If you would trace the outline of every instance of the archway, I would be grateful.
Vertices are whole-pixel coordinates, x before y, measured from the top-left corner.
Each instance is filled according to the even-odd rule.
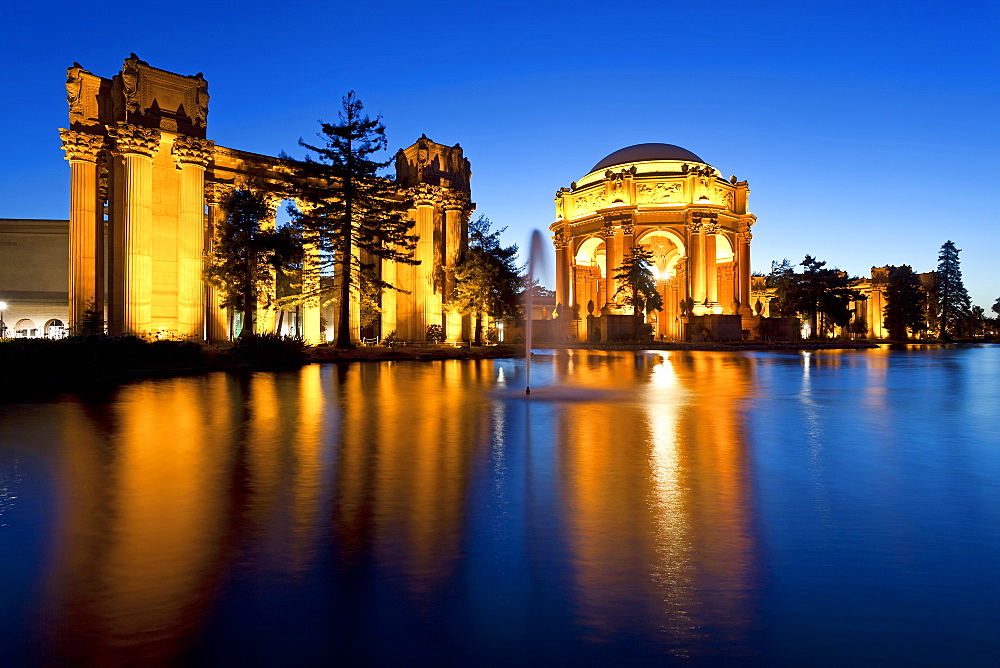
[[[32,338],[38,336],[38,332],[37,327],[33,321],[29,319],[19,319],[14,327],[15,337],[22,338]]]
[[[56,339],[65,338],[68,334],[68,330],[60,319],[50,319],[45,324],[43,328],[43,335],[47,338]]]

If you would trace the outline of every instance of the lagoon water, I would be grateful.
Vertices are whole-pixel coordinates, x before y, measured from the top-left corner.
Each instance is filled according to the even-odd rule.
[[[230,374],[138,381],[99,395],[64,395],[53,401],[0,406],[0,664],[395,665],[609,664],[996,665],[1000,642],[1000,347],[912,348],[792,353],[534,351],[531,398],[523,397],[524,360],[316,365],[285,373]]]

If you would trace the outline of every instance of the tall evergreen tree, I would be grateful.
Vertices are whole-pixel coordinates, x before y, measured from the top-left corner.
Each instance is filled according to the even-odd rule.
[[[351,90],[342,100],[338,124],[322,123],[318,137],[323,141],[321,145],[313,145],[300,140],[299,145],[316,154],[298,162],[283,156],[296,167],[294,186],[296,198],[303,205],[290,208],[292,216],[302,227],[304,241],[316,248],[321,272],[334,274],[338,303],[337,348],[353,348],[350,326],[351,293],[359,291],[359,274],[367,269],[372,290],[398,289],[382,280],[377,270],[378,261],[388,260],[408,264],[419,264],[413,257],[417,239],[411,232],[415,222],[406,217],[406,202],[399,196],[396,182],[380,174],[392,161],[377,161],[374,156],[386,148],[385,128],[380,115],[373,119],[363,113],[363,105]],[[330,289],[318,282],[318,288],[303,293],[300,300],[326,296]]]
[[[935,286],[935,301],[937,321],[941,338],[948,339],[957,334],[961,334],[962,326],[970,312],[970,299],[962,279],[959,257],[961,250],[956,248],[954,243],[950,240],[941,246]]]
[[[614,276],[619,285],[614,295],[623,294],[623,303],[633,306],[633,339],[638,340],[640,326],[644,321],[644,314],[653,311],[661,311],[663,307],[663,299],[657,288],[655,277],[652,270],[654,254],[636,243],[625,258]]]
[[[850,308],[850,302],[866,299],[861,293],[851,287],[852,279],[843,271],[826,268],[826,263],[807,254],[801,264],[804,268],[803,274],[789,273],[781,267],[779,280],[785,281],[784,295],[780,299],[779,309],[782,315],[803,314],[809,317],[811,325],[811,338],[818,338],[821,328],[820,316],[837,326],[845,327],[849,324],[852,312]]]
[[[519,248],[515,245],[505,247],[500,244],[500,236],[506,227],[491,232],[491,221],[483,215],[469,223],[469,244],[462,254],[455,271],[456,281],[455,289],[447,307],[464,315],[475,316],[474,344],[480,346],[482,342],[482,322],[485,315],[496,318],[515,316],[520,308],[523,282],[521,271],[516,262]]]
[[[798,279],[791,261],[786,258],[779,262],[772,260],[771,271],[767,276],[765,282],[766,287],[775,289],[775,297],[771,302],[769,312],[773,315],[785,317],[795,316],[797,312],[796,305],[791,303],[790,298],[797,285]]]
[[[276,275],[290,268],[300,257],[301,251],[296,226],[285,226],[279,229],[263,230],[261,223],[273,216],[268,200],[263,194],[252,190],[240,189],[232,192],[221,204],[226,217],[215,232],[212,249],[206,256],[205,281],[221,291],[221,307],[230,308],[242,313],[242,333],[255,333],[255,314],[262,297],[272,293]]]
[[[890,266],[888,275],[889,281],[885,292],[886,304],[884,315],[884,324],[889,333],[890,340],[905,341],[908,337],[907,329],[917,331],[925,328],[926,293],[924,291],[919,278],[908,265]]]

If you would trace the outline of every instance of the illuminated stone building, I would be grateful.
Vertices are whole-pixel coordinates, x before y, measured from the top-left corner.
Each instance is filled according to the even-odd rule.
[[[613,276],[636,243],[653,252],[655,266],[654,271],[664,299],[664,310],[646,315],[657,339],[682,340],[698,332],[719,339],[741,338],[741,316],[750,316],[750,229],[757,218],[747,210],[748,184],[733,177],[728,180],[694,153],[674,145],[651,143],[626,147],[600,160],[584,177],[555,193],[556,221],[550,226],[556,254],[556,298],[570,338],[593,337],[598,328],[603,341],[614,337],[613,317],[633,313],[624,304]]]
[[[226,314],[219,306],[219,295],[202,282],[203,256],[223,215],[220,204],[227,192],[235,188],[259,189],[269,195],[275,207],[291,197],[286,186],[289,164],[274,157],[223,147],[208,139],[209,85],[201,73],[189,77],[155,68],[132,54],[110,80],[93,74],[76,64],[66,70],[70,128],[59,130],[71,173],[69,231],[69,321],[76,324],[90,303],[106,314],[110,332],[217,340],[227,338]],[[400,197],[413,202],[409,214],[416,221],[418,266],[388,264],[380,268],[385,278],[408,293],[384,295],[381,334],[394,330],[402,340],[423,340],[428,324],[443,324],[450,340],[462,337],[462,319],[445,315],[441,305],[454,285],[454,275],[445,268],[453,265],[466,238],[468,219],[474,206],[469,199],[470,166],[459,145],[445,146],[424,138],[396,155]],[[312,344],[322,340],[319,298],[307,302],[298,313],[298,330]],[[301,281],[308,289],[321,280],[318,258],[307,252]],[[258,319],[260,331],[276,331],[276,312],[263,304]],[[352,310],[351,339],[359,338],[357,295]]]

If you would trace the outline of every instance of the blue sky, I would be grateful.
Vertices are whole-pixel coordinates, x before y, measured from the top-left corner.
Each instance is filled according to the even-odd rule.
[[[203,71],[210,85],[209,137],[222,145],[261,153],[296,152],[298,137],[312,138],[319,120],[334,120],[343,93],[354,88],[370,112],[383,114],[393,152],[423,134],[443,144],[461,143],[473,164],[473,201],[499,226],[508,226],[507,241],[525,248],[530,230],[552,223],[554,190],[582,177],[602,156],[632,143],[661,142],[684,146],[724,172],[750,181],[752,210],[758,217],[753,244],[754,270],[768,271],[771,260],[814,255],[853,274],[867,275],[872,265],[910,264],[918,271],[934,270],[939,246],[950,238],[960,247],[963,273],[974,302],[988,309],[1000,294],[1000,217],[997,206],[1000,147],[1000,2],[734,2],[332,3],[246,1],[121,7],[107,12],[78,10],[64,2],[4,4],[0,56],[5,93],[0,120],[5,159],[0,167],[0,217],[67,218],[68,176],[56,129],[67,124],[64,73],[74,60],[101,77],[114,75],[131,51],[154,66],[186,74]]]

